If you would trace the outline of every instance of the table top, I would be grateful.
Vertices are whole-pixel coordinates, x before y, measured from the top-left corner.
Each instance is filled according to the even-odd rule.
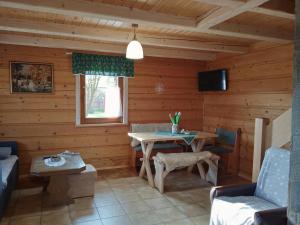
[[[129,136],[139,141],[161,141],[178,140],[182,140],[182,137],[178,135],[170,136],[172,135],[166,135],[158,134],[155,132],[138,132],[136,133],[128,133],[128,137]],[[199,139],[206,139],[213,138],[217,137],[217,135],[213,133],[204,132],[200,131],[197,131],[197,136],[194,138]]]
[[[50,176],[64,174],[68,174],[79,173],[84,170],[85,170],[85,164],[80,155],[74,155],[70,156],[62,156],[65,158],[66,162],[63,166],[53,167],[45,165],[44,161],[43,156],[39,156],[32,159],[31,167],[30,171],[32,175],[43,176]]]

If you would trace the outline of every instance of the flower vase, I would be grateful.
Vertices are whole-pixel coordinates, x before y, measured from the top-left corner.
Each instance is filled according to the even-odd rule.
[[[173,134],[177,134],[178,132],[178,124],[172,124],[172,129],[171,133]]]

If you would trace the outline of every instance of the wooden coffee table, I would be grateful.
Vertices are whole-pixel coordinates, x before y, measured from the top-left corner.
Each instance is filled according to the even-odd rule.
[[[37,176],[46,177],[50,177],[50,181],[46,188],[47,192],[46,199],[47,197],[47,204],[52,205],[56,205],[69,204],[73,202],[72,198],[68,194],[69,189],[68,176],[70,174],[74,174],[79,173],[85,169],[85,164],[80,155],[73,155],[69,156],[65,156],[66,163],[62,166],[54,167],[47,166],[44,162],[43,156],[38,156],[40,157],[33,158],[31,165],[31,174]]]

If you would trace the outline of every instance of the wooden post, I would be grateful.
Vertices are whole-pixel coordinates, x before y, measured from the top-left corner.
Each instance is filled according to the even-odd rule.
[[[254,141],[253,161],[252,178],[252,182],[256,182],[258,177],[262,161],[264,150],[265,152],[266,143],[265,145],[266,137],[266,131],[267,119],[261,118],[256,118],[255,121]]]
[[[294,89],[292,107],[292,146],[290,167],[289,188],[290,192],[289,193],[288,218],[288,225],[300,225],[300,1],[296,0],[296,32],[294,62]]]

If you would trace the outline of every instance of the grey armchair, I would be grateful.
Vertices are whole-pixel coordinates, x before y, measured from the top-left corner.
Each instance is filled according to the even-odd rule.
[[[266,151],[265,158],[259,176],[257,183],[241,185],[218,187],[212,189],[211,194],[212,207],[211,214],[210,225],[283,225],[287,224],[288,185],[289,173],[290,152],[288,150],[272,147]]]

